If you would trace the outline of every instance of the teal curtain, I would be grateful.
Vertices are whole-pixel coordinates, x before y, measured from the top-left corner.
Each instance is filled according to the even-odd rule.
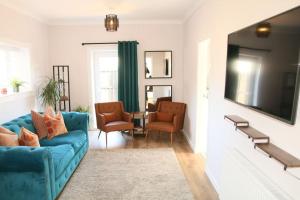
[[[139,105],[138,82],[138,68],[137,49],[138,41],[118,41],[118,55],[119,59],[118,78],[118,97],[119,101],[122,101],[124,105],[125,111],[130,112],[135,112],[139,111]]]

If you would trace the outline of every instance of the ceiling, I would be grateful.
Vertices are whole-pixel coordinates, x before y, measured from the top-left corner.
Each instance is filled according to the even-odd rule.
[[[7,6],[21,12],[35,17],[48,23],[59,23],[80,21],[84,21],[103,20],[106,14],[113,13],[118,15],[121,20],[130,22],[135,21],[182,21],[188,17],[204,0],[0,0],[0,4]]]
[[[295,8],[297,9],[293,9],[277,16],[273,17],[267,21],[273,25],[278,26],[291,27],[291,28],[295,27],[299,27],[300,21],[300,7]]]

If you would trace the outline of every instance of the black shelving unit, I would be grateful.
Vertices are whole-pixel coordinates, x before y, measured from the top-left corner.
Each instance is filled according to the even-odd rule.
[[[55,105],[55,110],[64,111],[71,111],[71,107],[70,88],[69,67],[70,66],[64,65],[56,65],[54,66],[53,67],[53,79],[58,82],[59,86],[59,94],[60,98],[59,102]]]

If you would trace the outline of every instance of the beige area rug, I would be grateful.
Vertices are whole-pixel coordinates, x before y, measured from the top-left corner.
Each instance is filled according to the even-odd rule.
[[[100,150],[89,150],[89,151],[73,175],[60,196],[59,200],[135,200],[190,200],[194,198],[191,192],[177,160],[175,153],[172,148],[162,148],[160,149],[132,149],[110,150],[106,151]]]

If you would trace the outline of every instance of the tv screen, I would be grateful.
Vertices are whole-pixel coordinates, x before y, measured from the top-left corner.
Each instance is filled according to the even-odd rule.
[[[230,34],[228,37],[227,62],[226,75],[225,98],[256,110],[291,124],[294,124],[298,100],[299,65],[300,45],[300,6],[294,9]]]

